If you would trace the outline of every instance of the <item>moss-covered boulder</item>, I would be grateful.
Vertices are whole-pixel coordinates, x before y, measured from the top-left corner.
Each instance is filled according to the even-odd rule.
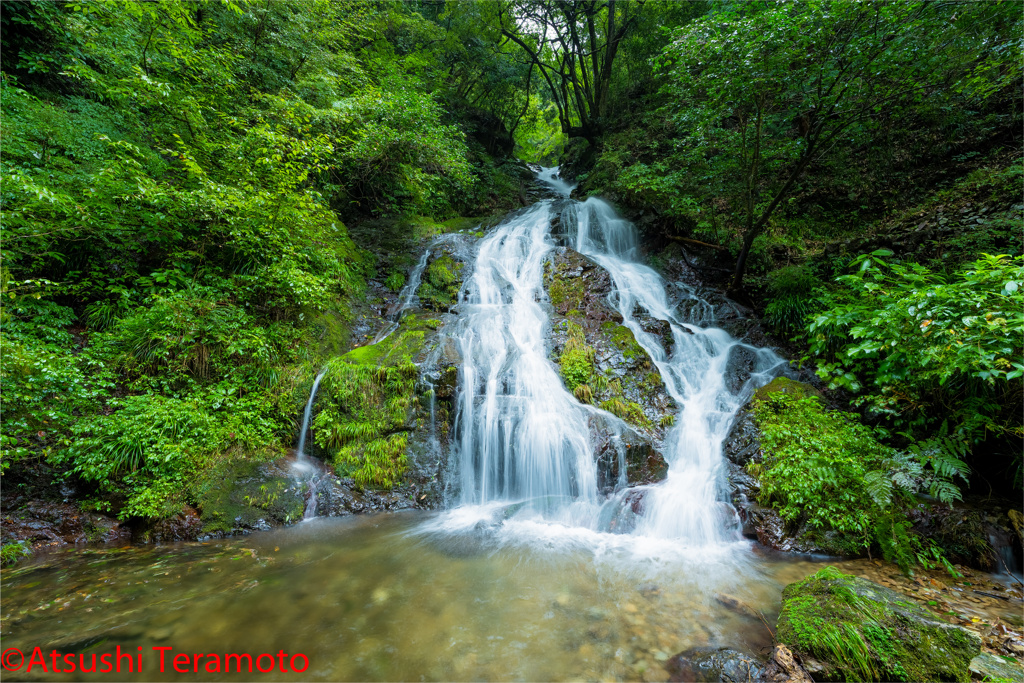
[[[783,605],[777,626],[777,638],[802,659],[816,681],[970,681],[969,662],[980,653],[980,638],[962,627],[937,620],[934,615],[895,591],[858,577],[843,574],[830,566],[801,581],[787,586],[783,593]]]
[[[305,488],[303,483],[297,480],[283,462],[260,462],[239,459],[233,460],[225,459],[211,468],[199,486],[199,501],[202,534],[216,537],[270,528],[301,521],[305,505]]]
[[[420,286],[416,293],[424,307],[443,312],[448,311],[455,303],[462,281],[463,263],[454,259],[451,254],[442,252],[429,261]]]
[[[757,401],[762,400],[769,395],[775,393],[780,393],[792,395],[798,398],[803,398],[809,396],[821,396],[821,392],[809,384],[781,376],[775,378],[771,382],[755,391],[752,401]]]

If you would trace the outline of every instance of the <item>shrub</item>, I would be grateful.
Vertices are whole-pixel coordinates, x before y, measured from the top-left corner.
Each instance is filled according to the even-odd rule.
[[[937,557],[912,534],[904,510],[915,494],[925,491],[945,503],[961,498],[953,477],[964,478],[968,470],[961,460],[964,445],[942,435],[902,453],[879,442],[873,433],[852,414],[825,410],[816,397],[801,397],[774,391],[754,401],[754,413],[762,433],[763,461],[749,464],[747,469],[761,480],[759,503],[774,506],[786,522],[806,525],[813,531],[833,530],[845,536],[856,547],[868,549],[874,544],[881,548],[885,557],[908,569],[912,563],[931,564]]]
[[[805,327],[808,315],[819,309],[820,305],[814,291],[819,282],[810,269],[805,266],[788,266],[772,272],[768,277],[768,288],[770,299],[765,310],[764,320],[778,334],[790,338]]]

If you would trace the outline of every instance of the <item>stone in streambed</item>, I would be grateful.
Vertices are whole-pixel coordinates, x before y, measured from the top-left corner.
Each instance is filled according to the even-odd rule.
[[[981,680],[988,680],[1001,679],[1013,681],[1024,681],[1024,668],[1017,662],[1010,662],[996,655],[987,652],[983,652],[970,661],[969,669],[974,678]]]
[[[787,586],[783,593],[783,608],[778,619],[777,638],[805,661],[812,658],[823,663],[814,680],[836,681],[844,680],[969,681],[969,664],[980,652],[980,638],[962,627],[937,620],[933,614],[894,591],[861,578],[843,574],[830,566],[801,581]]]
[[[670,676],[669,681],[714,683],[723,682],[742,682],[755,680],[760,670],[760,664],[752,657],[728,648],[710,648],[700,647],[690,649],[676,655],[666,662],[665,667]]]

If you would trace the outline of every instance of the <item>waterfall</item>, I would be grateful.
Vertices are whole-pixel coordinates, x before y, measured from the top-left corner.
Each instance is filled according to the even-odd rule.
[[[462,292],[460,321],[454,336],[463,357],[455,428],[462,504],[484,504],[499,501],[530,500],[593,501],[596,495],[596,473],[585,410],[569,394],[547,356],[545,338],[549,319],[544,309],[543,265],[553,245],[549,237],[551,203],[542,201],[499,226],[480,242],[475,269]]]
[[[298,460],[306,460],[306,455],[304,449],[307,434],[309,429],[312,411],[317,391],[320,383],[326,371],[326,368],[316,375],[309,398],[306,404],[304,412],[302,425],[296,450]]]
[[[375,337],[369,344],[377,344],[385,339],[398,329],[401,314],[412,306],[414,301],[418,302],[417,291],[421,283],[422,275],[426,267],[431,252],[428,248],[423,254],[410,274],[409,281],[399,293],[398,301],[393,305],[387,316],[388,323]]]
[[[305,441],[309,430],[313,406],[319,385],[326,372],[326,368],[316,375],[309,398],[305,407],[301,429],[296,450],[296,459],[292,466],[295,473],[307,482],[309,489],[306,506],[303,514],[304,519],[310,519],[316,517],[317,499],[317,490],[322,474],[322,468],[309,459],[305,453]]]
[[[398,304],[388,316],[391,320],[397,322],[403,312],[412,306],[414,300],[419,301],[416,293],[421,283],[422,275],[426,267],[431,252],[428,248],[422,255],[410,274],[408,282],[399,294]]]
[[[517,213],[491,231],[478,245],[474,271],[460,294],[460,319],[451,335],[460,350],[462,361],[453,448],[459,490],[454,509],[440,525],[448,529],[467,528],[487,519],[530,543],[539,538],[572,538],[603,547],[621,547],[624,542],[645,553],[671,539],[675,548],[728,546],[741,539],[735,512],[729,502],[722,446],[735,415],[755,387],[767,382],[785,362],[770,350],[746,345],[715,325],[714,308],[693,289],[675,282],[671,298],[662,276],[641,263],[637,230],[603,201],[592,198],[584,202],[544,200]],[[623,477],[613,495],[606,498],[598,492],[592,433],[595,423],[612,432],[629,427],[607,412],[578,402],[567,390],[549,358],[546,338],[549,326],[543,282],[544,266],[554,245],[550,232],[552,212],[560,205],[562,230],[575,241],[575,248],[607,270],[614,284],[609,300],[662,375],[668,393],[679,405],[676,421],[664,440],[664,458],[669,466],[667,479],[657,484],[629,489]],[[642,497],[642,512],[629,536],[608,533],[609,522]],[[639,311],[670,326],[672,345],[644,331],[637,318]],[[738,352],[744,353],[751,371],[748,379],[726,381],[730,358]],[[557,169],[543,169],[538,177],[565,198],[573,188],[557,177]]]
[[[612,303],[661,374],[667,391],[680,408],[674,426],[665,439],[664,456],[669,466],[667,480],[646,490],[643,513],[635,533],[651,537],[684,539],[688,544],[705,546],[739,539],[734,509],[729,505],[722,446],[736,413],[756,386],[765,383],[785,362],[772,351],[744,344],[714,325],[713,306],[701,300],[691,288],[684,287],[685,297],[702,304],[691,308],[703,314],[697,320],[685,318],[669,301],[664,281],[654,270],[638,262],[638,237],[632,224],[618,216],[608,204],[594,197],[567,208],[568,225],[576,227],[576,250],[590,257],[610,273],[613,283]],[[728,361],[736,349],[743,349],[752,360],[752,376],[739,386],[730,388],[726,383]],[[644,331],[634,316],[638,306],[653,318],[669,323],[673,344],[671,349],[664,348],[658,338]]]

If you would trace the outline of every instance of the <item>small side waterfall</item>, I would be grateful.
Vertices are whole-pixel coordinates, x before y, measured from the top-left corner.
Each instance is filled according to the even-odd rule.
[[[393,311],[389,314],[389,318],[393,321],[398,321],[402,312],[403,312],[412,306],[414,300],[419,301],[416,293],[421,283],[422,276],[432,251],[428,249],[422,255],[410,274],[408,282],[399,294],[399,300],[397,305]]]
[[[305,407],[302,425],[296,449],[298,459],[305,460],[306,456],[304,449],[306,439],[310,426],[311,416],[316,394],[320,383],[327,370],[323,370],[316,375],[311,391],[310,396]]]
[[[431,252],[428,248],[423,254],[410,274],[409,282],[401,289],[397,302],[390,308],[387,316],[388,323],[373,339],[369,344],[377,344],[385,339],[398,329],[401,314],[412,306],[414,301],[419,302],[416,294],[421,282],[422,274],[426,267]]]
[[[305,519],[310,519],[316,517],[317,499],[317,489],[323,473],[322,468],[313,463],[307,456],[304,449],[307,435],[309,431],[314,402],[321,381],[326,373],[326,368],[316,375],[304,412],[303,420],[296,449],[296,459],[293,465],[293,469],[300,478],[306,481],[309,491],[303,517]]]

